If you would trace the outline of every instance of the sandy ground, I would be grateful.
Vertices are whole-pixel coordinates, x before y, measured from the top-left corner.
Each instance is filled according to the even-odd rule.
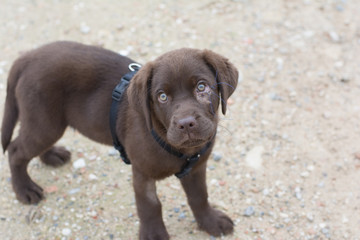
[[[211,201],[216,207],[225,211],[232,217],[236,225],[234,234],[222,239],[360,239],[360,5],[357,0],[291,1],[242,0],[238,1],[184,1],[157,0],[120,1],[2,0],[0,10],[0,109],[2,113],[6,90],[6,79],[13,60],[25,51],[55,40],[72,40],[106,47],[144,63],[167,51],[181,47],[208,48],[229,58],[242,72],[240,85],[231,100],[229,114],[221,119],[214,156],[208,161],[208,183]],[[99,145],[69,129],[59,143],[72,150],[72,163],[58,169],[50,169],[34,158],[29,167],[30,174],[46,191],[46,200],[35,206],[25,206],[16,200],[11,187],[7,155],[0,156],[0,239],[137,239],[138,221],[131,184],[130,168],[123,164],[111,147]],[[177,178],[172,177],[158,184],[158,194],[162,202],[165,222],[172,239],[213,239],[208,235],[198,230]],[[80,168],[72,165],[83,161],[85,165]]]

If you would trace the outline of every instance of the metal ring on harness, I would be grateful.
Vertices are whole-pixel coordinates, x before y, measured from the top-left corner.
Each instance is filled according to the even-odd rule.
[[[133,72],[139,70],[141,67],[141,65],[137,63],[131,63],[131,65],[130,63],[128,67],[129,69],[129,70]]]

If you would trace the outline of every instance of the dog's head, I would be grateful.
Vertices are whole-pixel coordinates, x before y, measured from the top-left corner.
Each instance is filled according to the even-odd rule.
[[[180,49],[164,54],[155,60],[144,65],[135,76],[130,85],[128,91],[128,99],[130,104],[145,117],[149,129],[153,127],[156,132],[170,145],[179,149],[183,149],[201,146],[210,140],[215,135],[218,120],[217,111],[221,103],[222,109],[222,114],[226,113],[226,104],[227,100],[234,91],[237,85],[238,73],[235,67],[225,58],[211,51],[207,50],[202,51],[193,49]]]

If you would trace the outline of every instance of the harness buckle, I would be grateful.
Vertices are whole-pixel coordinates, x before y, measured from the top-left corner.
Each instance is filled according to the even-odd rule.
[[[189,162],[195,162],[199,160],[200,156],[200,154],[196,154],[198,155],[194,155],[186,159],[188,163]]]
[[[130,63],[128,67],[130,71],[135,72],[133,71],[138,71],[141,67],[141,65],[137,63]]]
[[[122,95],[126,89],[129,84],[129,81],[125,80],[127,79],[122,78],[120,83],[115,87],[112,93],[112,98],[117,101],[120,101]]]

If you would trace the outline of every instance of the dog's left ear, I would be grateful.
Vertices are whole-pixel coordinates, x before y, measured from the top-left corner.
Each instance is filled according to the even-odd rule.
[[[227,59],[220,55],[210,50],[203,50],[203,58],[217,77],[217,83],[219,91],[221,96],[220,100],[222,105],[222,112],[225,116],[227,107],[227,101],[234,91],[237,85],[238,81],[238,71],[234,65]]]

